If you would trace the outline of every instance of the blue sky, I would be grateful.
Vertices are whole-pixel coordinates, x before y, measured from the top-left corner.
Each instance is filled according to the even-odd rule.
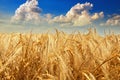
[[[64,14],[73,6],[78,3],[82,3],[89,2],[93,4],[94,6],[92,11],[90,12],[99,11],[103,11],[107,14],[119,13],[120,15],[120,0],[96,0],[98,1],[92,0],[49,0],[51,1],[45,0],[39,0],[39,8],[40,6],[43,10],[43,13],[50,13],[58,15],[60,14]],[[0,12],[11,14],[14,14],[15,10],[22,4],[26,2],[26,0],[0,0]]]
[[[119,6],[120,0],[79,0],[38,0],[28,0],[29,1],[27,4],[27,0],[4,0],[0,0],[0,32],[23,32],[28,31],[31,29],[37,30],[38,32],[41,31],[51,30],[55,28],[60,29],[58,30],[68,31],[66,32],[77,30],[83,31],[90,27],[96,27],[101,34],[104,30],[112,29],[115,32],[120,33],[120,4]],[[22,4],[26,4],[21,8],[20,9],[20,5],[23,5]],[[21,11],[21,12],[19,11],[24,9],[28,11]],[[31,12],[27,10],[29,9],[28,8],[31,9]],[[35,5],[31,5],[33,2]],[[80,7],[81,5],[85,8]],[[27,6],[30,4],[31,6]],[[36,3],[37,1],[38,3],[38,4]],[[82,20],[85,19],[84,21]],[[26,8],[24,8],[25,6]],[[23,16],[24,14],[24,18]],[[32,25],[31,23],[32,21]]]

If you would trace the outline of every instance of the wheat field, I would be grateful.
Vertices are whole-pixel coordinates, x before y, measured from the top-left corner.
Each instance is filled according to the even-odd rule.
[[[83,34],[79,32],[75,33],[68,34],[61,31],[56,31],[56,33],[50,33],[38,34],[30,33],[26,34],[16,33],[1,33],[0,36],[0,80],[120,80],[120,35],[114,34],[104,35],[106,36],[101,36],[97,34],[96,30],[89,30],[88,34]]]

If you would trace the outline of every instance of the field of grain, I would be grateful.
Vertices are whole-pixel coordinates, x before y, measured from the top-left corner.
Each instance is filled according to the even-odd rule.
[[[85,34],[79,33],[80,32],[68,34],[63,32],[60,32],[56,30],[55,34],[51,33],[37,34],[28,33],[30,34],[10,33],[12,34],[2,33],[0,35],[0,80],[120,80],[120,35],[113,34],[105,35],[104,37],[97,34],[96,31],[89,30],[89,33]]]

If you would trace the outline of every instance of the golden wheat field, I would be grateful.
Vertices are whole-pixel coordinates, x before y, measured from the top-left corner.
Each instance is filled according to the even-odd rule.
[[[97,34],[95,30],[90,30],[89,33],[85,34],[80,33],[80,32],[68,34],[60,31],[56,31],[56,33],[33,34],[31,33],[27,34],[13,33],[6,34],[8,33],[1,33],[0,36],[0,80],[120,80],[120,35],[112,34],[101,36]]]

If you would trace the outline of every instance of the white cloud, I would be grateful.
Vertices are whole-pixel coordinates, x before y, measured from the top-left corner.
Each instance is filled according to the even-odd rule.
[[[90,12],[91,8],[92,10],[93,4],[87,2],[83,4],[78,3],[69,10],[66,14],[67,15],[62,15],[54,17],[53,16],[52,14],[46,14],[40,15],[41,11],[41,10],[38,6],[38,0],[27,0],[24,4],[20,5],[20,7],[15,11],[15,15],[12,17],[11,22],[14,23],[24,23],[39,24],[37,25],[44,23],[49,23],[47,24],[51,23],[50,24],[58,23],[62,26],[84,26],[94,23],[92,22],[96,20],[104,17],[104,13],[103,12],[97,13],[95,13],[91,14]]]
[[[49,13],[47,14],[45,14],[42,19],[44,20],[42,21],[49,22],[50,22],[53,17],[53,15]]]
[[[74,6],[70,9],[70,12],[69,10],[65,16],[63,15],[58,16],[53,18],[52,22],[60,23],[61,25],[68,24],[72,24],[72,26],[84,26],[90,24],[94,21],[96,20],[104,17],[104,13],[103,12],[97,13],[95,13],[91,15],[89,11],[92,9],[93,5],[93,4],[86,2],[85,4],[81,4],[79,3]]]
[[[14,23],[23,22],[35,21],[33,22],[40,21],[40,16],[41,10],[38,6],[38,0],[27,0],[26,3],[25,3],[21,5],[20,6],[15,12],[15,14],[12,18],[12,22]]]
[[[102,12],[98,13],[95,13],[92,17],[91,15],[92,20],[96,20],[100,18],[103,18],[104,17],[104,13]]]
[[[105,26],[120,26],[120,15],[114,15],[114,16],[107,20],[106,23],[103,23],[100,25]]]

